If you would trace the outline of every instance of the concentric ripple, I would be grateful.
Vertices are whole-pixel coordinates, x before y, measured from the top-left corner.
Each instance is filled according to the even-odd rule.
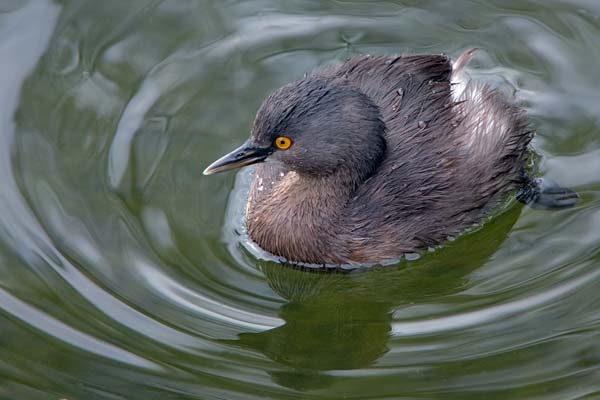
[[[0,399],[339,399],[600,399],[600,174],[600,91],[600,5],[587,0],[438,2],[434,1],[213,1],[145,0],[98,2],[36,0],[0,3],[0,286]],[[540,156],[539,173],[578,191],[583,200],[573,209],[556,212],[534,211],[511,202],[483,226],[416,260],[349,274],[319,274],[290,269],[266,258],[246,240],[243,231],[243,209],[250,171],[206,178],[200,172],[212,159],[245,140],[256,109],[268,92],[318,66],[359,53],[442,52],[454,55],[470,46],[481,48],[470,75],[502,88],[526,108],[538,133],[534,145]]]

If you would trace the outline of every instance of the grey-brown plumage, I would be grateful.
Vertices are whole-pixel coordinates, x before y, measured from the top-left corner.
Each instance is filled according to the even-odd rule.
[[[248,145],[260,152],[251,157],[238,152],[238,159],[247,158],[246,164],[267,160],[257,165],[248,202],[246,220],[249,235],[261,248],[291,261],[324,264],[366,263],[386,261],[437,244],[479,222],[502,197],[517,186],[532,133],[519,109],[511,104],[498,92],[484,85],[461,81],[460,72],[473,53],[468,51],[453,64],[447,56],[425,55],[359,57],[314,73],[306,78],[286,85],[267,98],[258,112]],[[274,140],[281,136],[289,137],[293,144],[286,150],[275,149]]]

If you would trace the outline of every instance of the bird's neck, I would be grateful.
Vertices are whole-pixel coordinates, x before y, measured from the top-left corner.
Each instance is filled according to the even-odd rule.
[[[360,181],[359,177],[347,172],[340,171],[330,175],[318,177],[289,172],[274,186],[268,195],[262,197],[260,203],[250,200],[247,212],[247,224],[250,237],[262,248],[274,254],[281,256],[290,261],[297,261],[320,264],[339,264],[347,262],[349,255],[342,253],[342,246],[335,246],[336,241],[342,236],[347,203]]]

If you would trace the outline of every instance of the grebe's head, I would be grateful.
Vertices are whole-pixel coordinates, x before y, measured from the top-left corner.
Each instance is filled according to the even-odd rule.
[[[378,109],[369,98],[343,79],[330,79],[313,77],[291,83],[282,87],[268,97],[258,111],[250,137],[242,146],[214,162],[203,173],[207,175],[237,168],[268,160],[281,162],[289,169],[304,175],[315,176],[329,175],[339,171],[352,173],[361,177],[367,177],[372,172],[385,151],[384,126]]]

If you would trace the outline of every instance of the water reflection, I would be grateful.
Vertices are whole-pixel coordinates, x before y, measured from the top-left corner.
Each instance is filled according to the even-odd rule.
[[[486,225],[475,232],[460,238],[453,244],[432,254],[426,254],[421,260],[404,262],[397,267],[381,268],[368,272],[360,271],[349,274],[309,273],[272,262],[262,262],[260,266],[270,287],[288,302],[280,308],[279,317],[285,321],[284,325],[262,332],[240,333],[238,340],[224,342],[244,348],[251,348],[260,352],[278,363],[290,366],[294,370],[270,371],[275,381],[282,385],[298,390],[312,390],[325,387],[332,383],[327,371],[362,369],[375,364],[388,350],[388,342],[393,335],[393,313],[404,306],[454,295],[462,291],[470,273],[485,264],[511,230],[520,213],[521,206],[513,204],[496,217],[493,226]],[[475,234],[481,241],[475,248],[468,239]],[[414,331],[410,335],[418,335],[422,332]]]

